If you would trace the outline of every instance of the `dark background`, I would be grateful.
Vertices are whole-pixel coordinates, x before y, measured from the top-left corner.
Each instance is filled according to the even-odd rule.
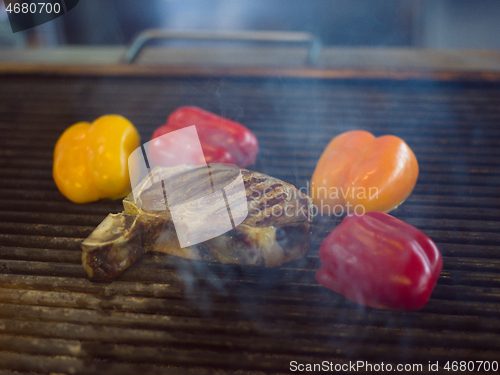
[[[5,11],[0,8],[0,45],[25,46],[48,46],[72,44],[101,45],[127,45],[136,34],[147,28],[221,30],[262,30],[307,31],[319,36],[323,44],[331,46],[371,46],[449,48],[471,48],[500,49],[500,2],[493,0],[382,0],[378,1],[362,0],[355,1],[337,0],[183,0],[81,0],[76,8],[63,17],[15,36],[3,24],[7,23]]]

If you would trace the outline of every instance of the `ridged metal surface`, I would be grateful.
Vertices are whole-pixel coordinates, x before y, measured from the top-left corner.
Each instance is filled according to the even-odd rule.
[[[372,363],[423,363],[425,372],[429,361],[445,366],[446,361],[492,361],[500,359],[500,87],[495,85],[381,81],[325,81],[308,79],[158,78],[51,77],[0,75],[0,373],[212,374],[217,373],[263,374],[290,373],[290,361],[305,363],[364,361]],[[254,170],[269,174],[301,187],[305,186],[324,147],[333,136],[350,129],[364,129],[379,135],[390,133],[402,137],[416,152],[421,172],[414,193],[392,214],[426,232],[438,244],[444,259],[443,271],[429,303],[419,312],[386,311],[363,308],[316,283],[314,275],[319,266],[318,245],[342,218],[315,219],[313,246],[305,258],[274,269],[246,268],[185,260],[161,254],[147,254],[112,283],[90,282],[81,265],[81,243],[109,212],[121,212],[121,203],[107,200],[83,205],[71,204],[58,191],[51,177],[52,151],[58,137],[66,127],[77,121],[91,121],[102,114],[119,113],[131,119],[147,142],[156,126],[163,124],[168,114],[181,105],[196,105],[244,123],[257,134],[261,148]]]

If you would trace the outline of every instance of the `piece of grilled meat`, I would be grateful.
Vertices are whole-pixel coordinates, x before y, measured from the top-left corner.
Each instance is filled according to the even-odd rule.
[[[246,195],[246,200],[239,209],[248,209],[248,215],[244,221],[224,234],[197,244],[182,248],[179,243],[171,213],[163,198],[165,190],[164,183],[172,173],[172,168],[157,168],[133,192],[123,202],[125,210],[118,214],[110,214],[82,244],[83,252],[82,260],[83,266],[91,278],[103,280],[116,276],[128,267],[142,254],[149,251],[156,251],[191,259],[245,265],[272,267],[303,257],[309,248],[310,242],[312,215],[312,199],[298,190],[294,186],[267,175],[242,169],[241,173]],[[169,203],[181,198],[184,194],[194,198],[201,196],[204,189],[199,186],[203,184],[199,174],[201,169],[195,169],[176,175],[173,179],[175,187],[173,196],[169,196]],[[234,173],[221,164],[210,164],[212,189],[214,191],[228,185],[234,177]],[[239,208],[231,207],[232,212],[236,212]]]

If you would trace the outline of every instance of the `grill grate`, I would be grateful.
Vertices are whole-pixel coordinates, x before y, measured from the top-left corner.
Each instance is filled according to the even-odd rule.
[[[340,364],[358,360],[374,363],[422,363],[426,373],[429,361],[445,366],[446,361],[492,361],[500,359],[500,191],[500,87],[495,84],[302,79],[122,77],[73,77],[19,75],[0,77],[0,301],[0,372],[144,374],[209,374],[218,373],[261,374],[290,373],[290,361],[315,364],[327,361]],[[75,206],[58,193],[51,175],[53,145],[64,129],[75,121],[92,120],[105,113],[120,113],[136,124],[144,141],[149,139],[155,127],[163,123],[170,112],[182,105],[196,105],[245,123],[258,135],[261,149],[254,169],[302,187],[307,182],[324,147],[333,136],[349,129],[364,129],[379,135],[390,133],[403,137],[416,153],[422,171],[412,196],[392,214],[424,231],[436,241],[444,257],[443,271],[429,303],[421,312],[380,311],[362,308],[315,283],[314,274],[319,267],[318,246],[341,218],[316,219],[312,247],[305,258],[274,269],[246,268],[184,260],[161,254],[148,254],[112,283],[89,282],[81,265],[80,243],[109,212],[120,212],[121,202],[107,201]]]

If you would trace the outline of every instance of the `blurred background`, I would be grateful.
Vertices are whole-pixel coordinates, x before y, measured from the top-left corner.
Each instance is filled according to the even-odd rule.
[[[79,4],[67,14],[53,21],[22,32],[12,33],[3,1],[0,6],[0,46],[17,48],[32,47],[48,47],[72,45],[126,45],[142,30],[152,28],[176,30],[259,30],[306,31],[317,35],[325,46],[372,46],[456,49],[500,49],[500,2],[496,0],[382,0],[378,1],[364,0],[351,1],[343,0],[179,0],[80,0]]]

